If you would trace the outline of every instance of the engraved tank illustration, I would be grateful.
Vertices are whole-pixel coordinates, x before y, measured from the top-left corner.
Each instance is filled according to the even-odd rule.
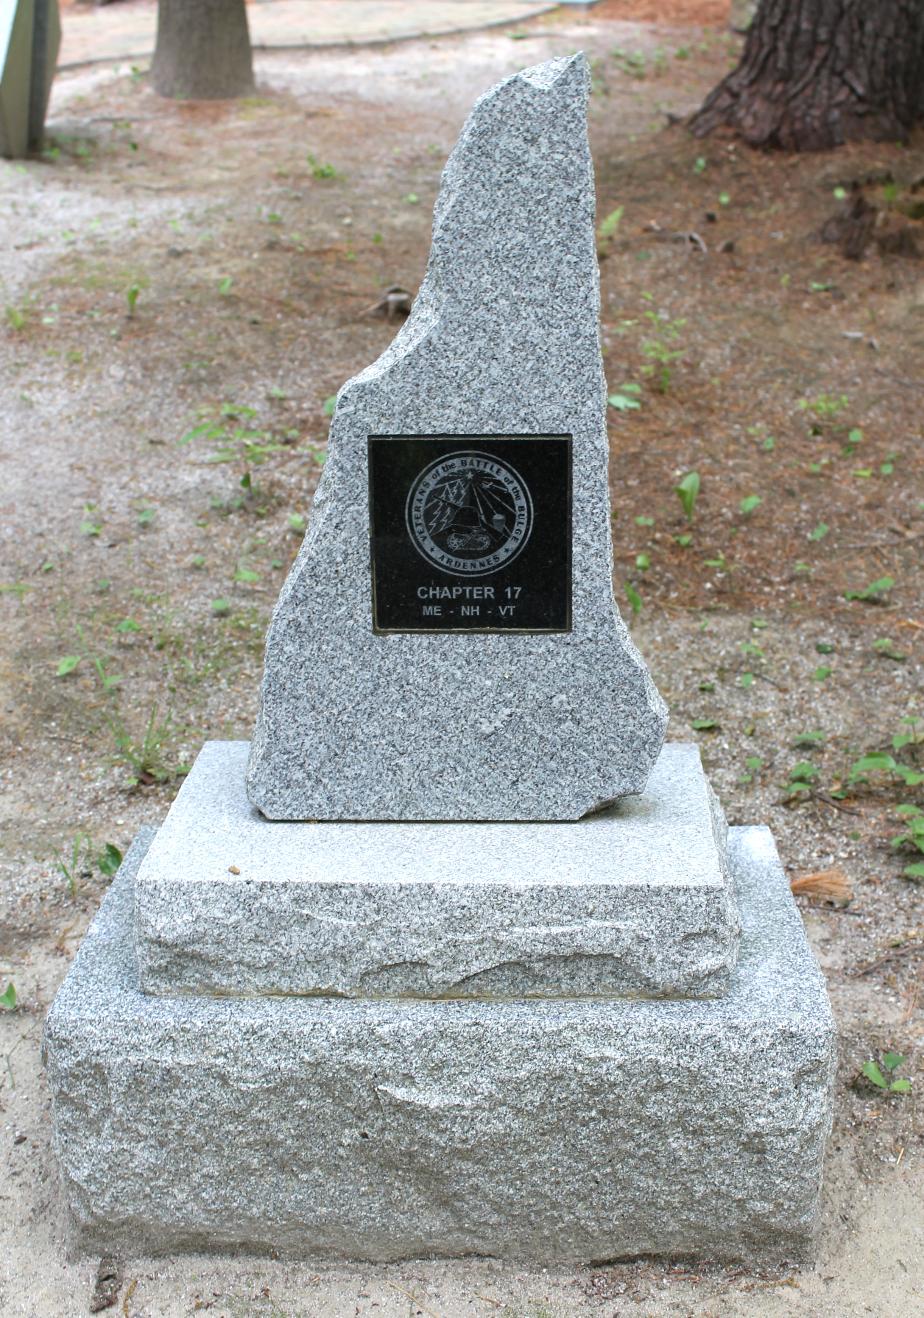
[[[434,539],[444,535],[446,547],[454,553],[483,552],[497,546],[506,539],[513,512],[513,505],[500,482],[471,471],[436,486],[424,509],[424,518]]]

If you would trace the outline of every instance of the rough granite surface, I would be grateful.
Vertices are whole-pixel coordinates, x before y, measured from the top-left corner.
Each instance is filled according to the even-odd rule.
[[[302,993],[358,997],[717,996],[725,991],[737,956],[738,915],[725,864],[725,821],[704,774],[697,745],[667,743],[643,793],[582,821],[562,823],[270,823],[248,804],[244,787],[247,742],[210,742],[203,748],[141,866],[136,889],[135,937],[141,987],[154,993]]]
[[[661,1253],[772,1262],[810,1252],[818,1210],[823,1154],[831,1117],[835,1035],[829,1004],[768,829],[730,829],[729,854],[743,915],[742,952],[726,998],[706,1001],[363,1001],[311,998],[208,999],[146,997],[138,991],[131,935],[134,877],[152,833],[139,835],[48,1014],[44,1044],[57,1150],[76,1251],[119,1255],[224,1248],[382,1260],[425,1255],[484,1255],[531,1260],[598,1260]]]
[[[609,800],[642,791],[663,742],[667,711],[615,607],[612,588],[606,397],[598,330],[599,295],[595,245],[593,175],[586,130],[587,62],[579,55],[531,68],[499,84],[477,102],[446,165],[435,211],[429,268],[410,317],[381,358],[341,388],[331,430],[329,457],[316,496],[305,541],[281,592],[268,633],[262,693],[247,778],[250,801],[272,819],[489,820],[575,819]],[[567,634],[374,634],[372,629],[367,457],[369,435],[573,435],[573,630]]]

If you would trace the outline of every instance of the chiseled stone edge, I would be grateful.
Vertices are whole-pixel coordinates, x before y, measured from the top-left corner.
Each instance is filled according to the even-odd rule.
[[[225,1000],[147,998],[137,991],[131,944],[132,882],[151,833],[139,834],[48,1015],[43,1046],[74,1253],[152,1254],[211,1249],[377,1260],[474,1254],[545,1262],[602,1260],[646,1254],[689,1255],[766,1264],[810,1256],[817,1224],[824,1148],[831,1120],[836,1034],[827,996],[767,828],[735,828],[730,832],[730,861],[741,894],[743,952],[727,998],[708,1002],[364,1002],[294,999]]]
[[[139,871],[135,900],[135,942],[141,988],[147,993],[224,995],[285,994],[363,998],[714,997],[725,993],[737,957],[739,920],[725,860],[727,825],[693,744],[667,743],[648,787],[659,807],[647,813],[643,796],[603,816],[568,824],[271,824],[256,817],[240,786],[247,743],[209,743],[204,747]],[[529,859],[509,860],[509,881],[497,881],[498,858],[528,838]],[[580,878],[556,868],[562,857],[548,837],[579,859]],[[434,857],[445,858],[446,880],[433,882]],[[338,838],[339,856],[327,843],[311,852],[319,836]],[[408,838],[397,861],[392,841],[400,832]],[[360,879],[339,876],[355,874],[358,859],[368,868]],[[453,871],[453,857],[466,863]]]

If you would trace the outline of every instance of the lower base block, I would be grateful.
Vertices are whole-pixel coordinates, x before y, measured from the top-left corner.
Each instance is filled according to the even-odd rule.
[[[817,1216],[824,1146],[830,1123],[835,1044],[831,1011],[768,829],[738,827],[730,832],[729,859],[738,888],[743,930],[741,957],[727,998],[709,1001],[378,1001],[292,998],[226,999],[144,997],[137,989],[131,935],[133,879],[152,832],[138,837],[49,1013],[44,1046],[54,1113],[55,1139],[76,1251],[123,1254],[226,1248],[372,1260],[472,1254],[527,1260],[596,1261],[665,1252],[769,1263],[810,1253]]]

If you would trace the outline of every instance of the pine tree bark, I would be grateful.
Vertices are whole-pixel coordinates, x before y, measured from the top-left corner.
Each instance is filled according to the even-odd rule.
[[[155,91],[162,96],[178,99],[221,99],[237,97],[253,90],[254,84],[250,41],[244,0],[159,0],[156,49],[152,66],[152,80]]]
[[[824,150],[856,139],[903,140],[917,120],[924,118],[924,0],[762,0],[748,33],[741,62],[713,91],[689,123],[695,136],[704,136],[723,124],[732,128],[751,145],[795,151]]]

